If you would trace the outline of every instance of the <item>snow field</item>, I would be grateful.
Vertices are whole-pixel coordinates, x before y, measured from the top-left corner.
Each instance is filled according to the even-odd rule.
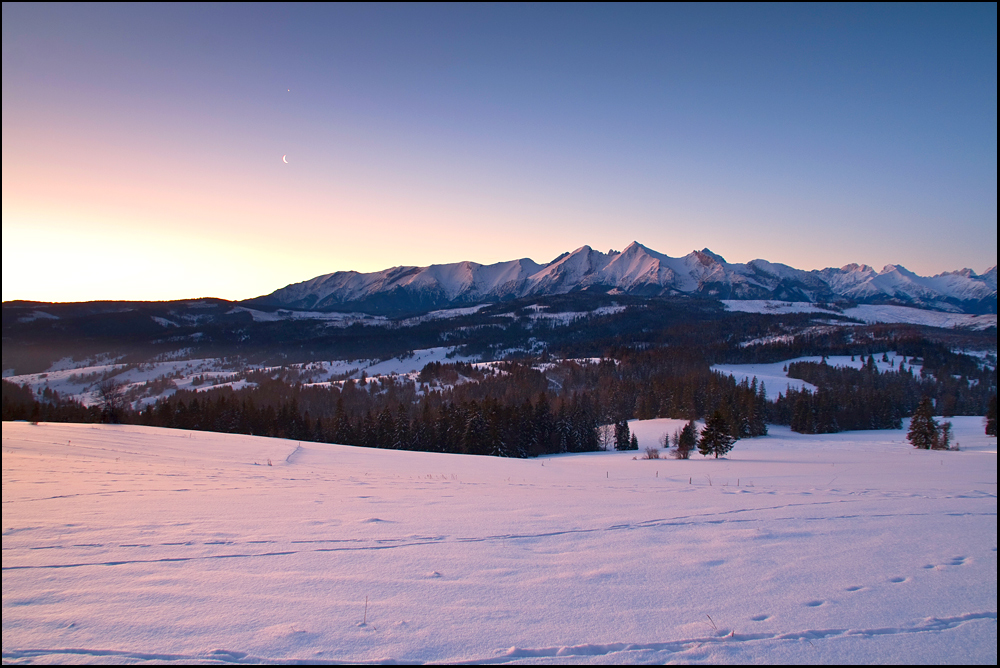
[[[980,418],[952,418],[962,452],[916,452],[905,443],[904,431],[859,432],[807,437],[774,426],[770,437],[739,441],[727,460],[632,460],[636,453],[598,453],[519,460],[378,450],[231,435],[124,426],[3,423],[3,662],[363,661],[520,663],[751,662],[845,662],[996,663],[996,439],[983,436]],[[631,422],[642,449],[683,424],[679,420]]]
[[[86,405],[98,404],[97,385],[104,376],[111,376],[127,388],[140,386],[148,382],[171,381],[177,389],[195,389],[193,382],[195,377],[202,376],[206,382],[201,388],[207,389],[213,387],[210,381],[236,375],[236,371],[224,368],[222,360],[213,358],[178,360],[166,362],[153,362],[130,366],[115,363],[72,368],[64,361],[44,373],[5,376],[5,380],[18,385],[28,384],[34,391],[47,388],[58,392],[63,397],[77,400]],[[175,389],[171,387],[152,396],[144,397],[144,403],[152,403],[159,397],[172,395]]]
[[[126,390],[141,387],[144,383],[162,381],[164,386],[158,390],[154,389],[135,406],[139,409],[161,398],[171,396],[178,389],[203,391],[226,386],[241,389],[253,384],[242,379],[231,382],[223,382],[228,378],[258,369],[279,373],[285,367],[251,367],[235,370],[218,358],[206,358],[146,363],[126,369],[125,365],[115,363],[74,368],[65,359],[45,373],[8,375],[5,379],[18,385],[28,384],[34,391],[49,389],[56,391],[64,398],[74,399],[86,405],[99,404],[97,384],[106,374],[123,384]],[[453,354],[455,347],[437,347],[413,351],[413,356],[383,360],[368,359],[321,361],[292,365],[286,368],[315,370],[323,380],[315,384],[329,384],[329,378],[353,371],[352,378],[360,378],[362,370],[371,378],[394,375],[411,375],[413,380],[421,369],[430,362],[452,363],[461,362],[478,362],[478,358]],[[195,384],[196,376],[205,381],[199,385]]]
[[[478,362],[479,357],[454,356],[449,358],[448,355],[454,352],[454,347],[438,347],[413,351],[413,356],[406,359],[394,358],[380,362],[373,360],[361,367],[370,377],[394,374],[402,374],[418,372],[429,363],[438,362],[445,364],[461,362]]]
[[[972,315],[960,313],[951,313],[905,306],[891,305],[863,304],[838,311],[833,311],[808,302],[791,302],[776,300],[720,300],[729,311],[772,314],[803,313],[831,314],[841,313],[845,316],[868,324],[879,323],[900,323],[942,328],[963,328],[975,330],[983,330],[997,326],[997,314]]]
[[[772,363],[715,365],[710,368],[714,371],[733,376],[737,383],[745,379],[749,382],[756,376],[758,383],[764,382],[769,400],[775,398],[778,393],[786,393],[788,387],[798,390],[807,389],[815,392],[816,386],[802,380],[788,377],[784,367],[795,362],[822,362],[823,356],[808,356]],[[900,362],[905,361],[906,368],[916,374],[920,373],[923,364],[912,365],[908,358],[894,352],[887,354],[888,362],[883,362],[881,354],[873,356],[879,373],[898,370]],[[859,355],[851,359],[851,356],[826,356],[828,366],[860,369],[866,361],[867,357]]]

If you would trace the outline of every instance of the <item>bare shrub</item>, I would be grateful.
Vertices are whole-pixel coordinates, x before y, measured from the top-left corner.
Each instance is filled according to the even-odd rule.
[[[605,451],[613,449],[614,441],[614,425],[610,424],[607,424],[598,426],[598,438],[601,449]]]
[[[127,405],[124,386],[119,382],[111,378],[107,378],[99,383],[98,388],[98,396],[102,411],[102,421],[106,423],[118,424],[124,415]]]

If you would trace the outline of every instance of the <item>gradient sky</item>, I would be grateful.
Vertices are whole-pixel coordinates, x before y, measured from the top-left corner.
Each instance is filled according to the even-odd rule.
[[[707,247],[735,263],[761,258],[806,269],[857,263],[902,265],[923,275],[969,267],[980,273],[997,263],[997,5],[821,5],[511,6],[25,5],[3,3],[2,298],[65,301],[106,299],[249,298],[325,273],[472,260],[485,264],[527,256],[541,263],[583,245],[620,250],[634,240],[674,257]]]

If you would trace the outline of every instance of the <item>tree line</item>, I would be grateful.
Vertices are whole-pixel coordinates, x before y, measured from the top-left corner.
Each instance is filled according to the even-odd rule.
[[[772,423],[790,425],[793,430],[802,433],[830,433],[849,430],[882,429],[897,429],[901,427],[903,417],[912,415],[923,398],[928,398],[941,415],[984,415],[991,397],[996,395],[996,371],[973,364],[956,365],[953,358],[960,357],[949,353],[946,357],[928,355],[918,361],[922,366],[920,373],[913,372],[912,367],[900,360],[898,368],[880,372],[873,355],[869,355],[859,369],[827,365],[825,358],[820,362],[794,362],[787,365],[787,376],[806,381],[818,389],[790,389],[773,402],[769,416]]]
[[[710,370],[713,354],[707,346],[613,347],[602,359],[585,363],[571,360],[509,361],[487,365],[430,363],[415,377],[362,378],[335,384],[302,383],[266,370],[247,376],[253,383],[241,389],[202,386],[201,391],[181,390],[137,411],[102,391],[101,407],[85,407],[47,390],[39,394],[3,381],[3,419],[88,422],[124,422],[174,428],[240,433],[375,447],[520,457],[608,448],[632,449],[627,420],[665,417],[692,420],[710,416],[735,439],[766,435],[768,423],[787,424],[806,434],[858,429],[900,428],[902,418],[911,414],[923,396],[932,396],[938,407],[960,413],[983,415],[996,389],[996,372],[935,343],[896,341],[882,344],[889,350],[911,349],[910,361],[919,352],[924,374],[914,373],[905,365],[881,373],[870,354],[860,370],[834,367],[824,363],[789,363],[788,374],[817,386],[816,390],[791,390],[770,399],[764,386],[755,379],[739,381]]]

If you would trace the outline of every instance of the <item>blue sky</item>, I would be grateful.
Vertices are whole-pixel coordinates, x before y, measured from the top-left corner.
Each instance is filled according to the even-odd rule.
[[[760,257],[810,270],[849,263],[900,264],[923,275],[968,267],[980,272],[996,264],[996,5],[322,5],[23,5],[3,4],[3,300],[162,299],[208,296],[247,298],[324,273],[471,260],[486,264],[525,256],[543,262],[582,245],[619,250],[634,240],[675,257],[706,246],[735,263]]]

